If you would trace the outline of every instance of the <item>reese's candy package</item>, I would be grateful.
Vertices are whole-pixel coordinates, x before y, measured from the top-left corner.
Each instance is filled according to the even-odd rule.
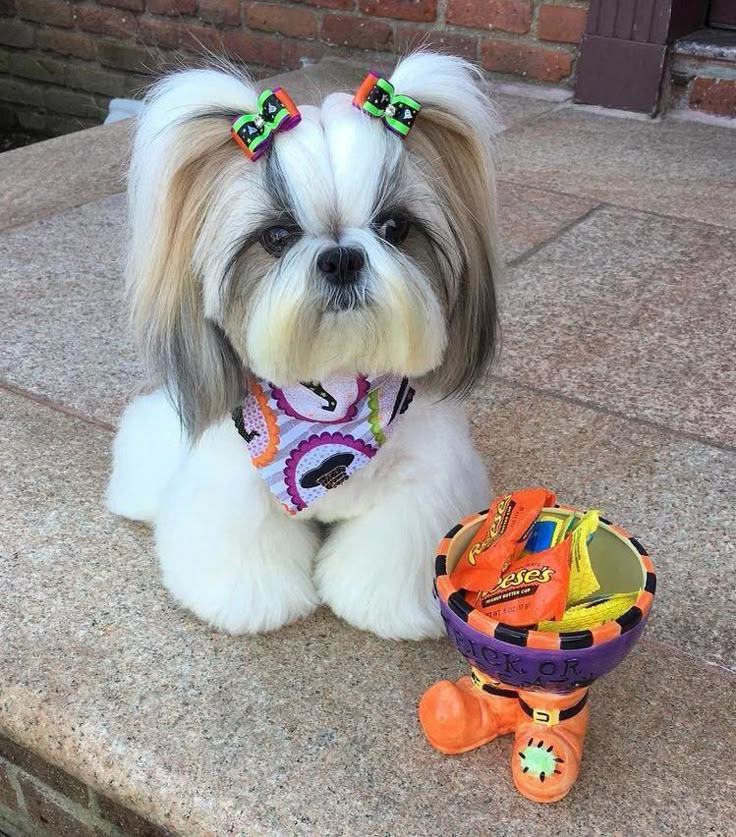
[[[502,571],[493,587],[481,593],[466,593],[466,600],[485,614],[505,624],[518,627],[531,625],[542,620],[561,620],[565,610],[570,571],[571,539],[565,539],[555,546],[538,553],[523,553],[511,561]]]
[[[496,498],[491,505],[486,520],[479,528],[473,541],[458,562],[451,575],[452,582],[458,588],[475,591],[489,590],[495,585],[507,564],[521,553],[540,513],[545,506],[553,506],[556,498],[554,494],[544,489],[526,489]]]

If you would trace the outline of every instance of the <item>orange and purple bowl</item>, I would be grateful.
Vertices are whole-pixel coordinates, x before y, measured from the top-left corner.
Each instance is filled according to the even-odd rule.
[[[589,548],[593,570],[600,584],[599,596],[639,590],[635,604],[617,618],[587,630],[561,633],[504,625],[466,602],[464,592],[453,585],[450,575],[486,516],[487,511],[468,517],[452,529],[441,542],[435,562],[435,593],[449,638],[469,663],[490,677],[513,687],[558,692],[565,692],[589,685],[615,668],[629,652],[642,634],[652,606],[656,585],[656,578],[652,562],[641,544],[622,529],[603,518]],[[584,512],[569,507],[557,506],[543,511],[565,517],[573,511],[580,518]]]

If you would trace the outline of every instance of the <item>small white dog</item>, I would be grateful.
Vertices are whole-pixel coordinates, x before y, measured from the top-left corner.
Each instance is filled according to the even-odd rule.
[[[460,398],[480,379],[493,353],[496,320],[493,281],[496,269],[495,196],[491,149],[495,113],[471,65],[456,58],[421,51],[402,60],[389,80],[366,80],[355,107],[349,94],[331,94],[319,108],[303,107],[300,121],[283,90],[259,97],[253,83],[235,69],[190,70],[163,79],[151,92],[138,127],[130,174],[130,248],[127,272],[135,330],[159,390],[135,399],[125,411],[116,440],[107,506],[119,515],[152,523],[165,586],[177,601],[217,628],[235,633],[268,631],[307,615],[322,602],[355,626],[389,638],[419,639],[439,635],[443,629],[431,594],[434,549],[450,525],[489,502],[487,475],[471,442]]]

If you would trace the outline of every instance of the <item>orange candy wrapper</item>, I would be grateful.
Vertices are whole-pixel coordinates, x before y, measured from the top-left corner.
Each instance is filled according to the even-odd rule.
[[[486,521],[458,563],[450,578],[454,585],[467,591],[466,601],[498,621],[513,626],[527,626],[543,620],[560,620],[565,612],[570,574],[571,540],[567,538],[551,548],[539,553],[523,554],[527,540],[543,508],[553,506],[557,497],[543,489],[526,489],[498,498],[490,508]]]

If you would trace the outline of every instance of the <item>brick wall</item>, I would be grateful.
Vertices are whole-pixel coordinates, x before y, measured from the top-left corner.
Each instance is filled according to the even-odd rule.
[[[137,95],[151,74],[183,57],[186,62],[204,49],[224,51],[247,62],[261,76],[273,69],[291,69],[326,56],[358,58],[370,66],[424,42],[475,60],[488,71],[515,79],[571,86],[577,47],[584,27],[588,0],[304,0],[298,3],[281,0],[33,0],[0,0],[0,124],[18,123],[29,130],[63,133],[101,121],[111,97]]]
[[[30,835],[34,837],[169,837],[169,832],[154,825],[104,796],[97,793],[75,778],[0,735],[0,833]]]

